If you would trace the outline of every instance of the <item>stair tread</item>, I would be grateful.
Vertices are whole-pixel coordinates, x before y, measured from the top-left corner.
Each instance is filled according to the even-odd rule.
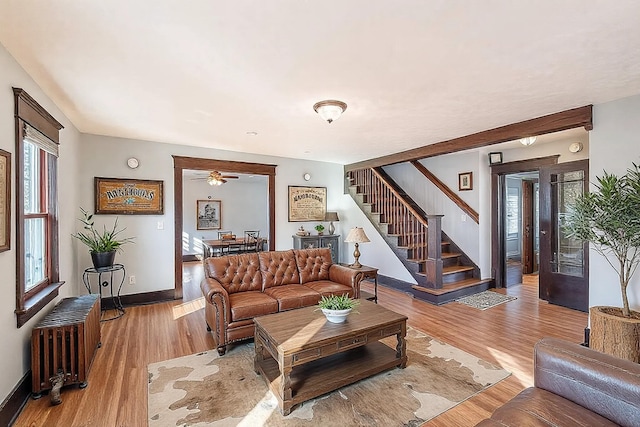
[[[459,253],[442,253],[442,259],[448,259],[455,258],[461,256],[461,254]],[[416,258],[408,258],[407,260],[408,262],[417,263],[421,263],[426,261],[426,259]]]
[[[462,272],[473,271],[475,268],[472,266],[458,265],[453,265],[455,266],[451,266],[443,267],[443,276]],[[421,272],[419,272],[415,274],[417,274],[421,276],[426,276],[426,274]]]

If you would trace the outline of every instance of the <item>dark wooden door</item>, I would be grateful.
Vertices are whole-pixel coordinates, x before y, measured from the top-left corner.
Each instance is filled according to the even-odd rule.
[[[540,174],[540,275],[539,287],[540,298],[555,304],[587,312],[589,283],[588,278],[588,242],[569,238],[563,228],[568,208],[576,196],[588,191],[588,159],[542,168]]]
[[[535,229],[534,219],[534,195],[533,191],[534,185],[534,181],[530,180],[522,180],[522,256],[521,260],[522,264],[522,274],[530,274],[534,272],[535,257],[534,252],[534,237],[533,233]]]

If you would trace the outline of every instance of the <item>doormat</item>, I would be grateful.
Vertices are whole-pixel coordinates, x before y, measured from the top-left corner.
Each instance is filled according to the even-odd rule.
[[[484,310],[517,299],[516,297],[510,296],[487,290],[476,294],[457,299],[455,301],[477,309]]]
[[[407,365],[405,369],[395,368],[384,372],[296,406],[288,416],[281,416],[276,399],[261,376],[255,373],[253,368],[254,348],[252,342],[231,347],[223,357],[213,350],[149,365],[148,406],[148,427],[173,426],[406,426],[417,426],[451,408],[509,376],[510,373],[452,346],[442,342],[414,329],[407,328]],[[394,336],[382,341],[394,349],[397,342]]]

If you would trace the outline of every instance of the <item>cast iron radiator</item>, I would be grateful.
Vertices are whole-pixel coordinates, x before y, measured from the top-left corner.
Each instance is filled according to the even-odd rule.
[[[59,302],[50,313],[43,318],[34,328],[32,334],[32,390],[34,398],[39,398],[42,391],[53,389],[51,399],[54,404],[60,403],[59,395],[60,387],[72,384],[80,384],[80,387],[86,387],[87,383],[88,372],[96,350],[101,343],[100,317],[101,313],[100,300],[98,293],[76,297],[66,298]]]

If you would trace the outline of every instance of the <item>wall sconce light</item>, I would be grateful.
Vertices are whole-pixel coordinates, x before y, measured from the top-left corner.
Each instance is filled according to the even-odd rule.
[[[520,141],[524,146],[529,146],[533,144],[536,140],[537,137],[535,136],[530,136],[532,137],[521,138]]]

